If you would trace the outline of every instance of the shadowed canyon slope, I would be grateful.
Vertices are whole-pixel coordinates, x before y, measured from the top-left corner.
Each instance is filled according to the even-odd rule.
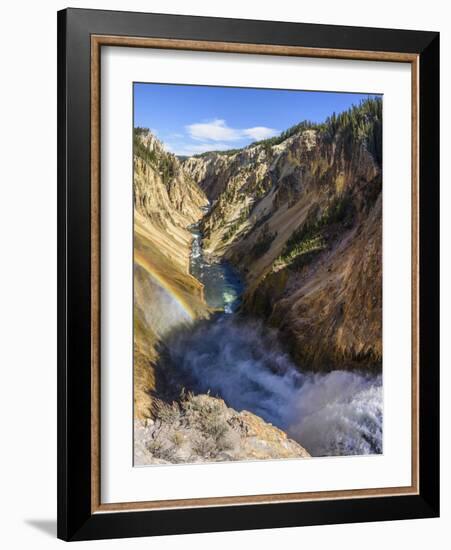
[[[269,139],[233,153],[209,153],[184,160],[184,172],[198,183],[214,206],[203,221],[205,251],[214,257],[227,259],[245,276],[246,287],[242,311],[263,318],[270,324],[279,328],[294,358],[301,367],[319,370],[338,368],[380,367],[382,354],[382,171],[382,102],[375,99],[363,103],[321,125],[303,123],[276,138]]]

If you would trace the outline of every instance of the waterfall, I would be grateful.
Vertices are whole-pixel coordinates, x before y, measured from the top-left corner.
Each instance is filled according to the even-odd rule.
[[[228,405],[240,411],[245,410],[252,412],[285,431],[292,438],[296,440],[314,456],[382,453],[382,376],[343,371],[334,371],[324,374],[300,372],[279,344],[276,331],[266,328],[260,321],[252,321],[222,314],[172,335],[168,346],[172,361],[183,376],[190,388],[199,393],[209,392],[223,398]]]
[[[221,311],[209,319],[177,326],[165,340],[170,360],[184,385],[196,393],[208,393],[223,398],[227,405],[239,411],[248,410],[281,429],[307,449],[312,456],[353,455],[382,453],[383,392],[381,375],[337,370],[324,373],[315,373],[300,370],[292,361],[281,345],[276,330],[270,329],[257,320],[245,318],[236,312],[243,286],[238,275],[227,262],[210,262],[204,256],[199,225],[191,226],[193,237],[190,267],[191,273],[203,283],[208,304]]]

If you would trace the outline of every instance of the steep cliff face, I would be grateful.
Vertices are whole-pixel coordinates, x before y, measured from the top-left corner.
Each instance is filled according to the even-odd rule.
[[[171,260],[178,264],[183,271],[188,272],[189,256],[189,247],[192,237],[187,227],[202,217],[202,207],[207,204],[206,196],[187,174],[181,170],[180,164],[176,157],[165,151],[161,143],[150,132],[139,132],[135,129],[134,172],[134,191],[135,225],[156,235],[154,240],[162,243],[164,251],[171,254]]]
[[[382,217],[381,127],[382,105],[380,100],[371,100],[321,125],[302,124],[279,140],[267,140],[230,155],[214,153],[186,160],[183,164],[183,171],[197,181],[214,205],[203,223],[205,249],[214,257],[224,257],[233,263],[246,278],[243,311],[266,318],[268,322],[278,327],[299,364],[304,367],[317,369],[365,367],[380,367],[382,351],[382,280],[381,237]]]
[[[187,228],[201,218],[207,199],[201,190],[182,170],[176,157],[166,152],[160,142],[148,131],[136,129],[134,139],[134,342],[135,416],[141,418],[149,416],[152,405],[152,394],[159,391],[161,378],[156,371],[158,360],[157,344],[164,335],[175,326],[206,315],[207,311],[203,298],[203,287],[189,272],[189,258],[192,236]]]
[[[199,184],[211,201],[215,201],[225,190],[228,187],[230,180],[236,176],[240,179],[241,163],[241,156],[238,154],[231,156],[212,152],[200,156],[187,158],[183,163],[184,171],[195,181]]]

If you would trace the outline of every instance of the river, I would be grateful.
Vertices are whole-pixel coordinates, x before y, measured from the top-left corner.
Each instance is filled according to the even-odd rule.
[[[382,454],[382,376],[337,370],[322,374],[299,370],[281,345],[276,331],[267,328],[259,320],[245,318],[237,312],[244,286],[237,272],[226,262],[211,262],[203,254],[201,233],[198,226],[192,226],[193,240],[190,267],[192,275],[204,284],[204,295],[208,304],[219,311],[207,320],[201,321],[173,336],[169,346],[171,359],[192,390],[201,393],[209,392],[224,399],[227,404],[237,410],[248,410],[285,431],[292,438],[296,440],[314,456]]]
[[[205,258],[202,245],[202,235],[198,224],[191,227],[191,232],[193,237],[190,260],[190,273],[204,285],[204,296],[206,301],[209,306],[215,309],[222,310],[227,314],[233,313],[239,305],[242,292],[244,288],[241,279],[238,274],[231,266],[228,262],[212,262]]]

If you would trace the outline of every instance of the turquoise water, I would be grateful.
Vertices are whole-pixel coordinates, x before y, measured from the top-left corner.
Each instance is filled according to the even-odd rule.
[[[199,228],[198,224],[191,227],[191,232],[193,236],[193,240],[190,261],[190,273],[203,283],[205,300],[209,306],[215,309],[221,310],[228,314],[234,313],[239,305],[244,286],[238,274],[228,262],[211,262],[205,257],[202,246],[202,234]]]

